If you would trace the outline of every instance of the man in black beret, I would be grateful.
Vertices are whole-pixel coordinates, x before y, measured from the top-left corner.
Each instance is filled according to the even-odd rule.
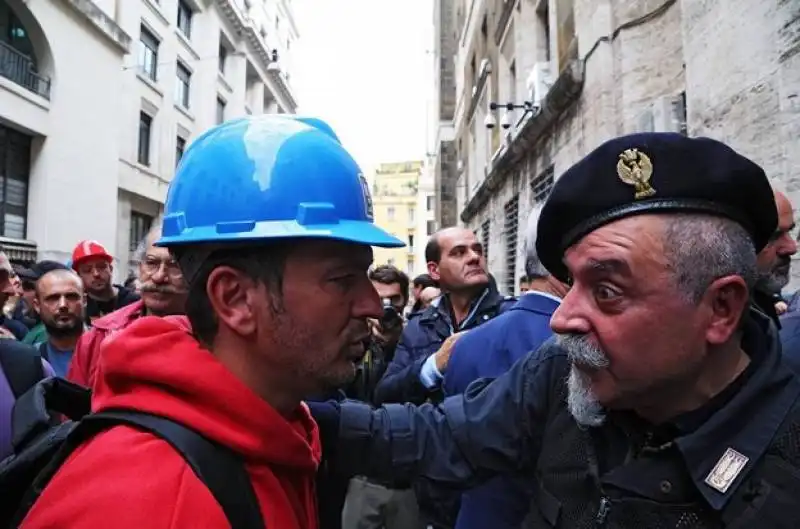
[[[777,216],[772,190],[762,169],[720,142],[671,134],[642,134],[618,138],[601,145],[558,179],[539,220],[538,254],[549,272],[572,286],[550,321],[556,337],[494,380],[477,380],[464,393],[436,406],[386,406],[376,411],[357,403],[313,405],[333,464],[344,470],[373,476],[392,475],[435,482],[449,488],[468,488],[498,473],[526,476],[533,496],[525,528],[800,528],[800,405],[800,382],[782,363],[775,327],[767,316],[751,307],[750,294],[757,277],[756,255],[776,230]]]

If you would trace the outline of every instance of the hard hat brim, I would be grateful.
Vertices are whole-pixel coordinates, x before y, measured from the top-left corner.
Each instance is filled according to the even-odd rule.
[[[295,221],[272,221],[255,223],[252,230],[231,232],[220,230],[213,226],[207,227],[188,228],[175,235],[164,235],[154,245],[161,247],[171,247],[205,243],[216,244],[251,242],[256,245],[260,242],[268,243],[275,240],[286,239],[330,239],[383,248],[400,248],[406,246],[404,242],[370,222],[341,220],[337,223],[324,225],[302,225]]]

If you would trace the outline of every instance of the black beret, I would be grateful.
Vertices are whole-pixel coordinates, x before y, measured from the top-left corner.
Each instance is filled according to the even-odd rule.
[[[565,282],[570,276],[562,261],[565,251],[587,234],[607,223],[635,214],[673,212],[697,212],[727,217],[742,225],[751,236],[757,253],[767,244],[777,228],[778,218],[773,191],[762,168],[721,142],[707,138],[690,138],[676,133],[646,133],[619,137],[602,144],[558,178],[542,210],[538,225],[537,252],[544,266],[557,278]]]

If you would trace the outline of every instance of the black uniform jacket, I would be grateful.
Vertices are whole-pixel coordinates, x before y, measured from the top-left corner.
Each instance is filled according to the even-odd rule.
[[[418,479],[449,489],[466,489],[500,473],[523,476],[529,483],[535,499],[526,527],[695,528],[800,528],[800,381],[783,363],[774,324],[759,311],[749,311],[742,343],[752,362],[734,383],[702,408],[656,428],[626,412],[610,412],[603,427],[580,428],[566,409],[565,400],[569,363],[564,352],[552,340],[525,357],[500,378],[475,381],[463,395],[447,398],[441,405],[389,405],[376,410],[362,403],[318,403],[311,408],[321,427],[328,456],[341,471],[380,477]]]

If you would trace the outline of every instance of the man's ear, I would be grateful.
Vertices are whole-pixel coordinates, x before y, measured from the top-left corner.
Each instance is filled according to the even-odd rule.
[[[750,301],[749,291],[742,277],[732,275],[716,279],[708,288],[701,303],[707,304],[710,315],[710,321],[706,333],[706,339],[708,343],[718,345],[727,342],[737,330],[744,313],[748,308]]]
[[[257,331],[257,308],[254,303],[257,286],[256,282],[241,271],[228,266],[219,266],[210,273],[206,285],[206,294],[220,325],[224,325],[240,336],[249,336]]]
[[[433,280],[438,282],[441,278],[439,272],[439,264],[434,262],[430,261],[427,264],[427,269],[429,274]]]

